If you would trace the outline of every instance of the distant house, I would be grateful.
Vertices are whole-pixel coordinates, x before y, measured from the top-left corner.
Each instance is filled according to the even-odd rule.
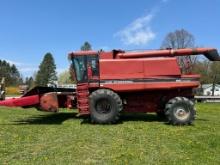
[[[29,86],[27,85],[22,84],[24,85],[19,85],[19,93],[22,94],[26,93],[29,89]]]
[[[212,95],[213,84],[203,84],[202,87],[203,95],[207,96]],[[220,96],[220,84],[216,84],[215,87],[214,92],[214,96]]]

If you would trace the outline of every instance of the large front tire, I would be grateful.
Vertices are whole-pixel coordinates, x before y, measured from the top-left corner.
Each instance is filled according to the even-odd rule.
[[[122,101],[119,96],[119,95],[112,91],[107,89],[99,89],[91,93],[89,98],[90,106],[91,118],[91,122],[101,124],[107,124],[116,123],[118,120],[121,112],[123,108]]]
[[[184,97],[176,97],[168,101],[165,108],[165,113],[169,123],[175,125],[188,125],[192,124],[195,118],[196,112],[194,108],[194,105],[192,101]]]

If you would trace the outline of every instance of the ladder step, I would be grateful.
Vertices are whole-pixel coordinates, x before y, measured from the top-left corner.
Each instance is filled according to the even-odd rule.
[[[88,104],[89,102],[89,100],[87,99],[79,99],[78,102],[80,104]]]

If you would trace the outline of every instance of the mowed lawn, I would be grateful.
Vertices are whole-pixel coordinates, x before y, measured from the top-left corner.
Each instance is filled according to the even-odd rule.
[[[168,125],[158,118],[153,114],[129,116],[129,115],[123,116],[119,124],[113,125],[98,125],[90,124],[87,119],[76,117],[76,113],[69,111],[63,111],[57,114],[51,113],[39,112],[33,109],[5,108],[0,108],[0,164],[93,164],[98,164],[102,165],[109,164],[130,164],[134,165],[139,164],[187,164],[194,164],[198,165],[205,164],[217,165],[220,164],[220,104],[205,103],[197,105],[197,118],[193,126],[174,126]]]

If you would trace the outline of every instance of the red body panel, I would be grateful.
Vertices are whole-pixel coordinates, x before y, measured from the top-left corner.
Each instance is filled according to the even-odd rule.
[[[128,83],[130,84],[122,83],[116,83],[118,84],[111,83],[101,84],[101,88],[106,88],[111,89],[118,92],[138,91],[149,90],[165,90],[170,89],[187,88],[195,88],[199,86],[201,84],[197,81],[193,82],[161,82],[143,83]]]
[[[162,89],[186,88],[194,88],[199,86],[199,79],[198,75],[182,76],[177,62],[176,58],[141,58],[137,59],[107,59],[109,60],[101,59],[100,62],[100,88],[108,88],[113,90],[122,92],[127,91],[155,90]]]
[[[104,60],[100,60],[100,80],[121,79],[131,79],[144,78],[158,76],[179,76],[181,75],[180,70],[177,63],[176,58],[150,58],[145,58],[143,59],[120,59]]]

